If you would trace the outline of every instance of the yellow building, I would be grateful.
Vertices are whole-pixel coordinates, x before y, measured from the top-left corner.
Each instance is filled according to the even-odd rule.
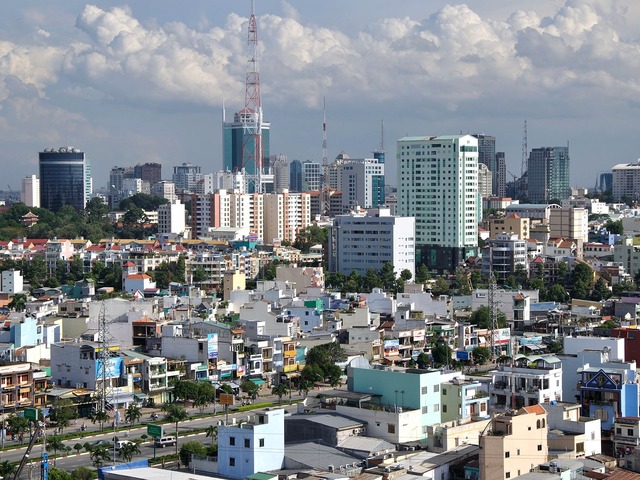
[[[530,471],[531,468],[547,461],[547,412],[540,404],[521,408],[516,412],[501,415],[492,419],[490,424],[480,438],[480,480],[498,480],[515,478]]]
[[[492,219],[489,222],[489,226],[490,238],[496,238],[497,235],[501,233],[514,233],[518,235],[519,239],[526,240],[530,237],[530,218],[522,217],[517,214],[511,214],[505,217]]]

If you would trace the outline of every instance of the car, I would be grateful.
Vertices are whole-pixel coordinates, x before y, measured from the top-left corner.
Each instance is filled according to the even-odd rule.
[[[160,437],[156,438],[155,442],[155,446],[162,448],[166,446],[174,446],[176,443],[176,437],[174,436],[167,436],[165,437]]]
[[[104,446],[110,446],[114,445],[110,442],[106,440],[102,439],[103,440],[98,440],[91,443],[92,448],[93,447]]]
[[[133,444],[134,442],[127,440],[118,440],[120,441],[116,441],[115,446],[116,451],[119,451],[124,445],[129,444]]]

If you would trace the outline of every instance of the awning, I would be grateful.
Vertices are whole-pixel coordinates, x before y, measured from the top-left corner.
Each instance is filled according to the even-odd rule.
[[[250,378],[252,379],[248,379],[257,385],[259,386],[264,385],[267,383],[262,379],[260,378]]]
[[[136,399],[141,400],[147,399],[148,397],[148,395],[144,393],[138,392],[134,392],[133,395]]]

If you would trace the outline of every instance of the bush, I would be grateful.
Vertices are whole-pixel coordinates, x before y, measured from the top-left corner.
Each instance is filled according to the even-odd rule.
[[[184,467],[188,467],[190,462],[191,456],[192,454],[201,455],[206,455],[206,447],[199,442],[195,441],[190,441],[183,444],[179,451],[179,455],[180,461]]]

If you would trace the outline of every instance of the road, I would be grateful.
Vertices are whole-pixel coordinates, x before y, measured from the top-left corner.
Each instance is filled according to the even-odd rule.
[[[83,444],[87,442],[91,443],[101,440],[105,440],[111,442],[115,433],[106,428],[103,433],[91,432],[83,438],[75,438],[62,442],[72,449],[67,456],[50,461],[50,464],[69,472],[79,466],[93,466],[88,453],[82,450],[80,454],[75,454],[74,446],[78,443]],[[180,422],[178,426],[178,448],[187,441],[196,440],[204,444],[211,442],[204,433],[181,436],[180,432],[187,432],[194,429],[205,428],[211,425],[215,425],[226,418],[219,411],[217,415]],[[20,479],[39,479],[39,462],[43,449],[42,444],[36,444],[31,453],[32,462],[28,463],[23,470]],[[0,462],[6,461],[13,462],[20,461],[24,455],[26,447],[19,448],[0,452]],[[129,436],[125,437],[122,431],[116,434],[119,439],[136,440],[147,433],[146,424],[140,424],[129,430]],[[148,440],[140,445],[141,455],[134,457],[134,460],[153,458],[153,443]],[[166,435],[175,435],[175,423],[153,422],[162,425]],[[175,453],[175,447],[156,448],[157,456]],[[247,417],[251,412],[229,414],[229,419]],[[289,407],[290,412],[297,407],[283,402],[283,408]],[[113,464],[113,459],[105,464],[109,465]],[[120,463],[121,459],[116,455],[116,460]],[[55,453],[49,450],[50,455]]]

